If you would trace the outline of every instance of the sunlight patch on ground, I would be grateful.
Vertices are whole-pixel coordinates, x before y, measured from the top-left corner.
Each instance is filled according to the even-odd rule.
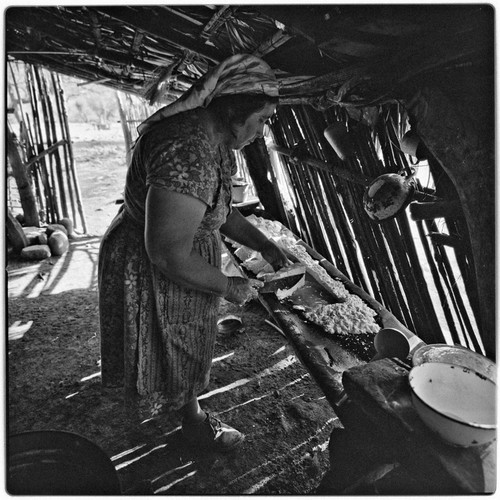
[[[284,345],[281,347],[269,356],[270,357],[274,356],[282,352],[286,349],[286,346]]]
[[[311,442],[319,434],[329,425],[334,422],[339,420],[338,417],[334,417],[327,420],[320,429],[317,430],[316,433],[311,436],[306,440],[292,448],[289,452],[293,452],[296,451],[305,445]]]
[[[174,473],[182,470],[194,464],[193,460],[188,462],[180,466],[169,470],[163,473],[159,476],[151,480],[152,483],[156,482]]]
[[[243,494],[253,494],[260,490],[264,486],[270,481],[281,475],[285,471],[282,471],[267,477],[263,479],[243,492]],[[329,439],[322,444],[313,448],[313,452],[324,452],[328,447]],[[310,456],[309,451],[300,457],[299,462],[303,462],[307,458]]]
[[[151,449],[147,452],[143,454],[128,461],[119,464],[115,466],[115,469],[118,470],[127,467],[132,464],[140,460],[141,460],[152,453],[160,449],[164,448],[168,446],[168,444],[161,444]]]
[[[25,297],[30,298],[36,298],[42,294],[56,294],[75,289],[89,289],[97,285],[97,258],[99,243],[99,239],[94,239],[77,242],[72,242],[69,250],[62,256],[43,260],[36,264],[15,269],[8,269],[8,294],[9,298]]]
[[[33,321],[31,320],[24,323],[20,321],[16,321],[9,327],[8,332],[8,339],[9,341],[21,339],[24,335],[31,327],[33,325]]]
[[[264,399],[268,397],[273,393],[269,392],[261,396],[250,399],[242,403],[233,406],[225,410],[223,410],[219,412],[217,412],[217,416],[222,414],[227,413],[233,410],[247,405],[260,400]]]
[[[84,377],[79,381],[83,382],[101,376],[101,371],[97,372],[88,376]]]
[[[236,353],[234,351],[232,352],[219,357],[215,358],[212,359],[212,364],[227,358],[232,356]]]
[[[183,481],[196,474],[198,470],[196,470],[189,473],[183,477],[176,480],[171,483],[156,490],[152,493],[157,494],[166,491],[175,485]]]
[[[252,381],[271,375],[281,370],[285,369],[291,365],[297,362],[297,358],[293,355],[291,355],[277,363],[271,367],[264,370],[255,376],[256,377],[240,379],[228,385],[221,387],[203,395],[198,398],[199,400],[206,399],[214,395],[229,391],[233,389],[247,384]]]
[[[45,287],[45,283],[41,280],[39,280],[33,287],[31,291],[28,295],[27,297],[30,298],[35,298],[39,296],[43,291]]]
[[[128,450],[126,450],[112,457],[111,456],[111,461],[114,461],[124,457],[136,451],[145,447],[146,445],[147,444],[142,444]]]
[[[314,447],[313,447],[312,451],[315,452],[323,452],[327,450],[329,445],[330,439],[329,437],[327,440],[320,444]]]
[[[274,391],[270,391],[261,396],[250,399],[242,403],[233,406],[227,409],[217,412],[217,416],[222,414],[227,413],[233,410],[247,405],[260,400],[264,399],[273,395]],[[310,375],[307,373],[302,376],[286,384],[278,389],[279,392],[283,391],[284,389],[293,385],[301,381]]]
[[[327,426],[338,420],[338,418],[334,417],[326,421],[322,427],[306,440],[292,448],[287,452],[263,463],[231,481],[229,484],[232,485],[244,478],[254,473],[267,466],[271,461],[276,463],[278,460],[285,459],[289,456],[295,456],[296,452],[308,444],[326,429]],[[283,473],[281,472],[270,476],[269,476],[261,480],[243,492],[245,494],[251,494],[256,492],[271,480]],[[314,451],[323,451],[327,449],[329,440],[313,448]],[[311,454],[307,452],[301,458],[302,461]]]
[[[277,475],[278,474],[274,474],[263,479],[243,492],[243,494],[253,494],[267,484],[270,480],[274,479]]]
[[[85,251],[75,249],[72,253],[71,260],[67,263],[61,259],[56,262],[50,275],[46,287],[50,294],[55,294],[74,289],[90,289],[95,282],[96,276],[96,269],[95,260]],[[74,267],[77,271],[69,273],[70,267]],[[78,277],[76,280],[74,276]]]

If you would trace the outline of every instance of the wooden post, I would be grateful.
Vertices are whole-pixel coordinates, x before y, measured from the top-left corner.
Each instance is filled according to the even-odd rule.
[[[435,202],[414,202],[409,205],[411,218],[416,221],[421,220],[429,220],[439,218],[452,218],[463,217],[460,201],[456,200],[451,201]]]
[[[52,84],[54,90],[55,98],[58,114],[60,128],[63,139],[63,152],[65,171],[66,184],[68,188],[69,200],[72,212],[72,219],[74,226],[76,223],[76,212],[75,199],[72,182],[69,170],[70,158],[68,141],[66,139],[66,130],[64,120],[64,115],[62,106],[62,102],[64,98],[62,93],[60,79],[57,73],[51,72]]]
[[[244,148],[243,150],[251,178],[254,183],[259,198],[266,211],[275,219],[286,224],[286,219],[281,202],[276,195],[274,188],[267,178],[268,172],[272,170],[269,157],[264,139],[256,139],[254,142]]]
[[[70,132],[69,127],[68,112],[67,114],[66,104],[64,96],[64,91],[61,85],[59,85],[59,90],[61,109],[61,117],[63,121],[64,128],[64,132],[67,143],[70,162],[69,166],[69,170],[74,187],[77,205],[82,224],[83,232],[87,234],[87,227],[85,214],[83,206],[80,188],[75,165]],[[75,227],[77,227],[76,220],[74,221]]]
[[[32,66],[28,66],[26,72],[26,80],[29,91],[31,106],[31,110],[33,118],[33,127],[29,121],[29,117],[27,116],[28,129],[33,131],[31,142],[39,155],[44,151],[42,131],[40,124],[40,116]],[[55,203],[52,184],[48,170],[45,157],[41,157],[40,166],[40,170],[44,189],[46,213],[45,216],[47,221],[53,222],[57,222]]]
[[[35,198],[30,180],[29,174],[24,165],[16,143],[15,135],[11,132],[7,130],[7,154],[16,182],[19,192],[25,220],[26,224],[30,226],[39,226],[40,224],[38,212]]]
[[[116,90],[115,94],[118,106],[119,113],[122,130],[124,136],[126,152],[126,163],[128,166],[131,160],[132,152],[132,138],[126,115],[122,101],[120,97],[120,93]]]
[[[40,77],[41,85],[41,90],[43,93],[43,97],[42,102],[45,101],[45,112],[47,117],[48,127],[47,131],[50,132],[50,139],[47,143],[48,148],[57,142],[57,130],[54,115],[54,110],[46,78],[44,73],[42,70]],[[68,206],[66,195],[66,190],[63,173],[63,167],[58,147],[53,151],[53,156],[55,164],[55,179],[58,185],[61,205],[62,217],[69,217]]]
[[[45,148],[44,142],[49,146],[52,144],[51,131],[49,123],[49,116],[47,107],[46,96],[42,85],[40,68],[36,66],[32,66],[33,73],[37,91],[36,105],[38,112],[39,143],[39,149],[38,154],[42,153]],[[52,188],[53,211],[52,218],[52,222],[56,223],[62,216],[60,197],[60,186],[58,186],[53,157],[47,155],[48,172]],[[42,133],[41,124],[42,120],[43,122],[45,134],[45,141]],[[38,102],[40,106],[38,109]]]

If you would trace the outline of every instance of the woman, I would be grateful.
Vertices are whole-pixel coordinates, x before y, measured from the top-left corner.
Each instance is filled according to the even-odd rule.
[[[264,124],[275,112],[278,92],[277,82],[268,64],[253,56],[237,55],[229,58],[209,72],[177,101],[154,114],[139,127],[140,136],[135,146],[126,181],[124,204],[103,238],[99,259],[99,279],[102,379],[104,385],[124,384],[127,403],[140,411],[140,415],[147,418],[164,411],[181,410],[183,435],[188,442],[205,445],[224,450],[233,448],[243,440],[244,435],[200,409],[197,397],[208,385],[216,332],[216,323],[220,297],[239,305],[256,296],[259,281],[236,277],[226,277],[221,271],[221,233],[257,251],[276,269],[288,264],[284,252],[251,224],[235,208],[231,209],[231,175],[235,172],[230,149],[240,149],[262,135]]]

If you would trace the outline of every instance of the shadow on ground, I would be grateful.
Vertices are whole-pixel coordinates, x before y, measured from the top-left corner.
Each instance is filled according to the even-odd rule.
[[[98,302],[96,286],[96,264],[99,238],[90,238],[73,242],[69,252],[58,259],[52,258],[37,264],[10,261],[9,266],[8,326],[31,325],[9,342],[7,355],[8,399],[7,429],[9,434],[31,430],[64,430],[78,433],[100,446],[111,459],[119,475],[124,492],[168,494],[313,494],[328,466],[328,439],[333,428],[340,425],[329,404],[280,334],[266,322],[267,313],[257,301],[241,308],[223,301],[221,313],[241,314],[244,327],[235,333],[220,333],[217,342],[210,385],[201,397],[201,405],[247,435],[240,449],[227,455],[206,453],[183,445],[178,421],[159,418],[136,425],[125,414],[121,389],[102,389],[100,381]]]

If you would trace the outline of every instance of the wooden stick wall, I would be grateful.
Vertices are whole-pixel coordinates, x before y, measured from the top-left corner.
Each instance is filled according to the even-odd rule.
[[[428,236],[431,231],[437,232],[436,221],[428,220],[415,222],[409,218],[406,212],[391,220],[376,224],[368,218],[363,207],[364,186],[298,160],[279,155],[279,162],[275,165],[289,180],[289,189],[293,191],[296,202],[288,216],[290,227],[306,242],[330,261],[353,282],[364,289],[391,311],[410,329],[427,342],[432,343],[446,342],[443,330],[447,331],[453,342],[481,352],[481,343],[466,303],[476,307],[470,257],[462,252],[455,252],[458,266],[453,266],[448,256],[449,249]],[[332,108],[322,113],[314,111],[310,106],[284,106],[279,107],[272,126],[275,143],[280,147],[292,149],[301,144],[309,156],[343,169],[349,169],[356,178],[374,178],[384,173],[411,169],[406,156],[399,148],[399,139],[405,132],[405,116],[397,106],[385,107],[373,129],[361,123],[350,120],[345,110]],[[345,123],[354,142],[355,154],[341,162],[323,135],[323,131],[328,125],[339,121]],[[452,231],[458,221],[446,219],[445,224]],[[460,276],[465,273],[464,287],[457,286]],[[427,276],[421,266],[428,267]]]
[[[70,218],[75,228],[87,232],[85,216],[73,156],[67,113],[65,105],[64,93],[59,76],[35,66],[25,65],[23,70],[14,71],[12,63],[9,63],[12,86],[15,88],[14,115],[18,120],[8,119],[9,130],[17,139],[16,145],[20,150],[25,168],[31,178],[41,222],[56,223],[63,218]]]
[[[282,211],[291,230],[332,263],[353,282],[365,290],[426,342],[444,342],[443,328],[452,341],[482,352],[482,345],[473,316],[479,317],[474,270],[466,226],[459,218],[445,218],[443,223],[451,234],[460,236],[463,245],[450,250],[439,238],[429,236],[442,234],[435,220],[412,221],[405,212],[394,219],[378,224],[371,221],[365,213],[362,203],[365,185],[355,179],[372,179],[384,173],[409,169],[408,160],[399,148],[399,138],[404,134],[406,125],[405,116],[397,106],[384,107],[374,128],[352,120],[343,108],[333,108],[321,113],[306,105],[281,105],[271,127],[277,146],[290,149],[301,143],[309,156],[318,160],[316,166],[280,155],[271,175],[277,196],[284,196],[283,190],[276,186],[277,178],[284,178],[294,205],[290,208],[282,197]],[[76,229],[80,225],[86,233],[85,217],[74,163],[63,89],[57,74],[26,65],[25,96],[22,98],[17,79],[13,78],[18,105],[19,131],[14,130],[24,153],[24,165],[31,175],[36,201],[47,222],[55,222],[63,217],[71,217]],[[136,128],[139,122],[154,111],[138,98],[123,94],[116,95],[128,152],[136,138]],[[323,135],[323,129],[334,122],[342,122],[347,126],[354,143],[355,154],[341,162]],[[430,162],[435,178],[444,183],[447,177]],[[337,174],[342,171],[352,172],[352,179]],[[435,192],[442,196],[440,184]],[[456,265],[450,260],[450,251]],[[462,277],[463,286],[457,285]],[[326,164],[335,166],[332,171]],[[422,266],[428,267],[426,275]]]

